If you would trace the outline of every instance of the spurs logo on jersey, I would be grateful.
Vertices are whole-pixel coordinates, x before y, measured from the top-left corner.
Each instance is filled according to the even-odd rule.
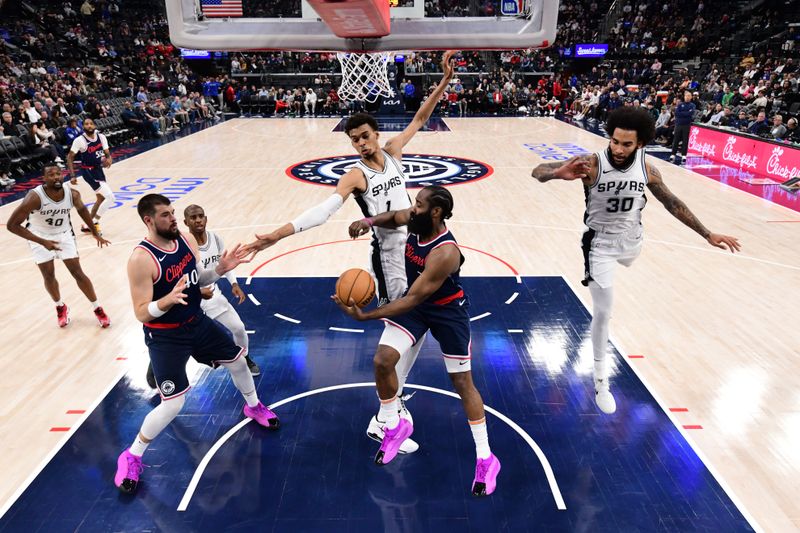
[[[199,247],[201,261],[203,270],[212,269],[216,268],[223,251],[223,242],[216,234],[210,231],[206,231],[206,241],[204,245]]]
[[[645,188],[648,182],[644,159],[646,154],[642,148],[636,151],[635,159],[627,169],[621,170],[614,167],[609,160],[607,151],[598,152],[598,174],[595,183],[590,187],[585,187],[586,205],[584,223],[590,228],[608,233],[621,233],[641,224],[641,212],[646,203]]]
[[[26,228],[35,232],[47,235],[55,235],[63,233],[72,233],[69,213],[73,207],[70,185],[64,182],[63,187],[64,196],[61,201],[57,202],[51,199],[44,190],[43,185],[36,186],[33,190],[40,200],[40,208],[31,212],[28,217],[27,221]]]
[[[367,187],[365,192],[356,194],[355,198],[365,217],[375,216],[385,212],[406,209],[412,205],[405,186],[406,180],[401,164],[384,150],[384,167],[382,171],[377,171],[369,167],[362,161],[358,161],[355,167],[362,171],[367,181]],[[374,228],[376,236],[381,243],[386,239],[397,234],[404,243],[407,232],[404,227],[396,229]]]

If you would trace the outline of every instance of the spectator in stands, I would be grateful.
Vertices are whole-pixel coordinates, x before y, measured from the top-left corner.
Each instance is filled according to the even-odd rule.
[[[83,133],[82,123],[79,123],[78,118],[73,116],[68,120],[68,124],[65,130],[65,135],[68,146],[72,146],[72,141]]]
[[[770,125],[766,117],[766,113],[764,111],[760,111],[757,116],[756,120],[751,123],[750,124],[747,129],[747,132],[755,135],[760,136],[764,135],[770,131]]]
[[[674,163],[679,146],[681,150],[681,158],[676,162],[681,165],[687,154],[690,127],[693,120],[696,107],[693,101],[693,93],[687,89],[684,93],[684,99],[676,106],[675,115],[675,125],[672,151],[669,160]]]
[[[800,145],[800,127],[798,127],[798,119],[793,117],[787,121],[787,131],[784,140],[792,142]]]
[[[148,102],[148,96],[144,86],[140,86],[138,91],[136,95],[136,100],[140,103],[144,103]]]
[[[714,106],[713,110],[708,119],[708,123],[711,125],[717,126],[721,124],[722,121],[725,116],[725,109],[720,102]]]
[[[32,107],[30,101],[26,99],[22,101],[22,108],[24,111],[28,123],[33,123],[38,122],[41,118],[40,114],[35,107]]]
[[[9,112],[3,112],[2,117],[2,133],[7,137],[16,136],[18,133],[12,114]]]
[[[63,163],[63,149],[55,141],[55,136],[53,132],[47,128],[41,119],[32,125],[32,137],[37,147],[37,151],[48,154],[48,161],[54,161],[60,165]]]
[[[317,96],[313,89],[309,88],[306,92],[304,104],[305,112],[306,116],[311,115],[316,115]]]
[[[672,117],[669,107],[666,105],[662,105],[660,113],[656,121],[656,130],[655,135],[657,143],[666,145],[671,137],[672,128],[670,124]]]
[[[783,140],[788,132],[787,127],[783,123],[783,118],[781,114],[777,114],[773,116],[773,124],[770,133],[773,139],[778,140]]]

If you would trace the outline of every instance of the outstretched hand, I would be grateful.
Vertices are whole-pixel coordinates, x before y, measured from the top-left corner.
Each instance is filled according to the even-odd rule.
[[[443,75],[443,79],[449,81],[453,77],[454,73],[454,69],[453,65],[452,56],[457,52],[454,50],[447,50],[443,55],[441,65]]]
[[[247,261],[242,262],[250,262],[257,254],[257,253],[277,243],[280,239],[273,234],[275,233],[270,233],[268,234],[255,234],[256,240],[240,247],[237,253],[237,257],[242,258],[247,257]]]
[[[360,219],[362,220],[355,221],[349,226],[348,231],[349,235],[353,240],[369,232],[370,230],[370,226],[364,219]]]
[[[232,270],[241,264],[250,262],[251,258],[246,258],[246,255],[241,252],[243,245],[238,244],[231,250],[225,250],[220,257],[217,268],[217,273],[221,275]]]
[[[585,157],[579,156],[573,156],[560,167],[555,170],[554,173],[558,178],[565,180],[570,180],[587,178],[591,169],[591,164]]]
[[[354,319],[358,321],[362,321],[367,320],[366,316],[359,307],[355,305],[355,301],[351,298],[349,301],[349,305],[344,304],[340,298],[335,294],[330,297],[339,306],[341,310]]]
[[[737,238],[721,234],[710,233],[706,240],[713,246],[724,250],[727,249],[732,253],[740,251],[741,247]]]

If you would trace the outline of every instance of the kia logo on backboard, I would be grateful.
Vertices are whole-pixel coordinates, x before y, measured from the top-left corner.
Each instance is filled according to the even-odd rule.
[[[426,154],[404,154],[402,160],[403,171],[409,188],[419,188],[431,185],[447,186],[479,180],[490,176],[493,172],[493,168],[485,163],[457,157]],[[361,158],[356,155],[336,156],[311,160],[293,165],[286,170],[287,175],[294,179],[320,185],[335,186],[340,178]]]

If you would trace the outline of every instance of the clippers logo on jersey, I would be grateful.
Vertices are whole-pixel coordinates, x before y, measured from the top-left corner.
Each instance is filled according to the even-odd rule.
[[[404,154],[402,160],[403,171],[409,188],[420,188],[432,185],[450,185],[474,181],[488,177],[493,173],[493,168],[488,164],[468,159],[438,155],[422,154]],[[356,155],[316,159],[293,165],[286,170],[286,174],[293,179],[321,185],[336,186],[339,178],[352,168],[361,158]],[[392,180],[385,186],[394,187]],[[373,194],[380,194],[383,190],[373,191]]]
[[[165,280],[170,283],[174,281],[184,274],[184,271],[187,265],[191,262],[194,257],[191,252],[185,255],[179,262],[168,267],[164,272]],[[193,269],[187,284],[188,285],[196,284],[198,280],[197,270]]]

